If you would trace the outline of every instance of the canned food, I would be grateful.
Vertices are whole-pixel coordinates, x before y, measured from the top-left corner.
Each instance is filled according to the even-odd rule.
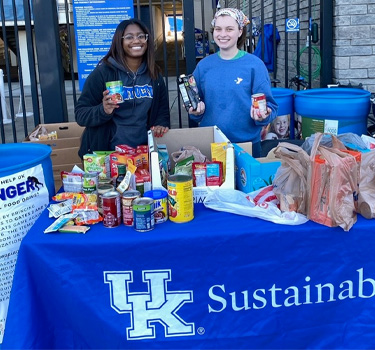
[[[168,202],[169,219],[174,222],[179,223],[184,223],[190,221],[194,218],[193,188],[193,184],[192,177],[188,175],[177,175],[179,174],[169,176],[167,181],[168,193]]]
[[[267,113],[267,109],[266,98],[264,93],[259,93],[252,95],[252,104],[254,109],[257,109],[262,112]]]
[[[103,207],[102,206],[103,212],[103,225],[110,228],[119,226],[121,219],[121,211],[120,194],[116,191],[110,191],[102,195]]]
[[[133,201],[141,196],[140,192],[135,190],[131,190],[127,191],[124,191],[122,195],[122,205],[123,221],[124,225],[129,226],[133,226],[134,219],[133,216],[133,206],[132,208]]]
[[[168,200],[167,196],[168,196],[167,192],[164,190],[153,190],[145,192],[144,196],[147,197],[153,198],[154,202],[154,213],[153,211],[155,223],[157,224],[165,222],[168,218]]]
[[[102,197],[105,193],[109,192],[114,191],[114,186],[110,184],[99,184],[97,189],[98,191],[98,212],[102,214],[103,212],[103,202]]]
[[[152,230],[154,227],[153,206],[154,202],[152,198],[147,197],[138,198],[134,199],[133,204],[134,229],[140,232],[144,232]]]
[[[96,173],[85,173],[83,176],[83,180],[82,189],[83,193],[88,194],[97,194],[98,178],[98,174]]]
[[[122,103],[123,101],[124,103],[123,96],[124,89],[122,81],[118,80],[120,81],[116,81],[106,82],[106,87],[108,91],[109,89],[109,95],[112,99],[113,101],[117,101],[117,103]]]

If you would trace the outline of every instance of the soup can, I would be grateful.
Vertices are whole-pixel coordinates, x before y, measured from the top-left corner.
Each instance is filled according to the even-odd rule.
[[[106,82],[106,87],[108,91],[109,89],[109,95],[112,99],[113,101],[117,101],[117,103],[121,103],[125,101],[123,99],[123,95],[124,89],[123,84],[121,80],[117,81],[114,81]]]
[[[152,190],[144,193],[144,196],[147,197],[153,198],[154,202],[154,213],[153,211],[154,216],[155,224],[157,224],[165,222],[168,218],[168,195],[167,191],[163,190]]]
[[[129,226],[133,226],[134,219],[133,216],[133,201],[141,196],[141,192],[134,190],[123,191],[121,202],[122,200],[122,207],[123,221],[124,225]]]
[[[98,174],[96,173],[86,173],[83,175],[82,192],[86,194],[96,194],[98,193],[97,189],[98,183]]]
[[[110,191],[102,195],[102,199],[103,221],[103,225],[110,228],[119,226],[121,219],[121,209],[120,194],[116,191]]]
[[[146,197],[143,197],[134,199],[132,204],[133,208],[133,215],[134,223],[133,225],[135,230],[141,232],[151,231],[154,227],[154,223],[153,208],[154,202],[152,198]]]
[[[252,104],[254,109],[257,109],[262,112],[267,113],[267,110],[266,97],[264,93],[258,93],[252,95]]]
[[[192,177],[188,175],[180,175],[178,174],[169,176],[167,181],[168,195],[168,203],[169,219],[173,222],[180,223],[184,223],[190,221],[194,218],[193,188],[193,184]]]
[[[114,191],[114,186],[110,184],[99,184],[97,190],[98,188],[98,211],[101,215],[103,212],[103,202],[102,197],[105,193],[109,192]]]

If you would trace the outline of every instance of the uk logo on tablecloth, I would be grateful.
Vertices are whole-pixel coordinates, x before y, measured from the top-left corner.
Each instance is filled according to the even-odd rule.
[[[195,324],[186,322],[178,315],[178,311],[184,304],[193,302],[193,291],[168,291],[168,282],[171,281],[171,270],[150,270],[148,271],[142,271],[142,281],[148,285],[148,292],[130,292],[130,286],[133,282],[133,271],[104,271],[104,282],[109,284],[111,306],[117,313],[130,313],[130,325],[126,331],[128,340],[152,339],[156,337],[155,323],[159,322],[164,327],[165,337],[189,336],[195,334]]]

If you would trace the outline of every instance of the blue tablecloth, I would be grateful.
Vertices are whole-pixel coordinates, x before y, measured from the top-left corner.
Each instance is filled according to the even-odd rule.
[[[3,349],[51,348],[92,348],[96,349],[135,348],[209,349],[344,348],[375,348],[375,245],[374,222],[359,217],[357,223],[348,233],[339,228],[330,228],[310,222],[300,226],[283,226],[255,219],[210,210],[201,205],[195,205],[195,220],[184,224],[168,222],[158,225],[153,231],[141,233],[124,226],[109,230],[101,224],[94,225],[86,234],[44,234],[43,230],[52,222],[45,211],[22,242],[15,273],[3,345]]]

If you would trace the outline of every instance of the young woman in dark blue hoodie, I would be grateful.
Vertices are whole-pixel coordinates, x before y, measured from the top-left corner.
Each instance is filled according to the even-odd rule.
[[[81,142],[79,154],[82,158],[84,154],[96,151],[114,150],[115,146],[119,144],[126,144],[133,147],[147,143],[147,130],[152,129],[156,137],[161,136],[169,130],[170,124],[170,116],[167,95],[167,90],[159,69],[155,62],[153,37],[144,23],[137,19],[123,20],[117,27],[113,37],[111,46],[108,52],[88,77],[84,85],[82,93],[75,108],[75,117],[78,124],[85,127]],[[109,96],[109,92],[106,87],[106,83],[112,81],[122,81],[124,89],[124,102],[118,103]]]

